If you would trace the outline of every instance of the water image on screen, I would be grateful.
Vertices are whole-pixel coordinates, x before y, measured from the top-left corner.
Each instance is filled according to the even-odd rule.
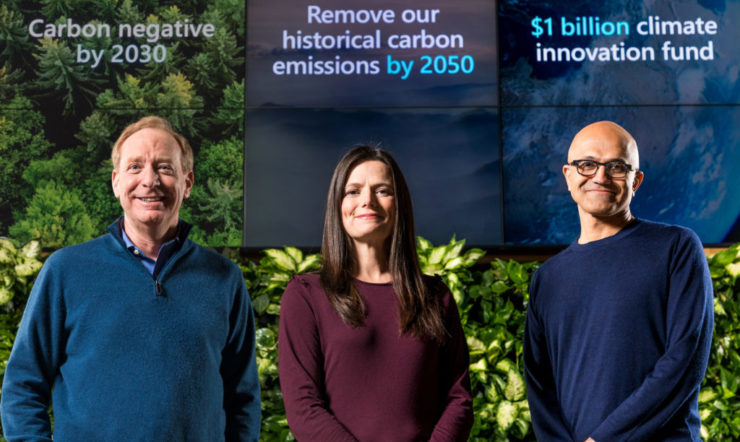
[[[507,242],[525,244],[566,244],[575,240],[579,232],[577,209],[566,188],[562,172],[571,139],[580,128],[593,121],[612,120],[626,128],[636,139],[640,155],[640,168],[646,175],[631,204],[632,213],[638,217],[692,228],[706,244],[739,241],[738,223],[740,216],[740,108],[724,106],[667,106],[662,107],[556,108],[528,108],[503,111],[504,154],[503,159],[505,198],[505,237]]]
[[[500,167],[497,142],[498,127],[496,110],[490,109],[455,109],[291,110],[272,110],[258,109],[247,113],[245,174],[246,204],[245,246],[284,245],[312,247],[320,246],[327,192],[333,170],[342,155],[357,143],[373,143],[389,150],[401,167],[410,189],[414,207],[416,233],[436,243],[448,242],[453,235],[467,240],[468,244],[489,244],[502,242],[501,221]]]

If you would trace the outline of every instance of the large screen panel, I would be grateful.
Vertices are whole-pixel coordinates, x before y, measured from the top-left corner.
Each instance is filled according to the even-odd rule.
[[[346,2],[339,0],[316,2],[308,0],[288,0],[277,2],[248,1],[247,102],[249,107],[264,106],[300,106],[304,107],[347,106],[492,106],[497,104],[495,26],[495,3],[488,0],[467,0],[455,2],[433,0],[425,2],[401,1]]]
[[[575,240],[579,232],[577,209],[566,188],[562,170],[572,136],[587,122],[603,119],[612,120],[630,129],[637,142],[640,153],[640,168],[646,175],[632,202],[631,211],[638,217],[691,227],[706,243],[716,243],[740,241],[738,222],[740,211],[740,108],[733,106],[635,106],[631,107],[578,107],[564,108],[536,107],[504,110],[502,119],[504,152],[503,161],[505,197],[505,237],[508,242],[520,244],[564,244]]]
[[[740,53],[737,49],[740,33],[736,21],[740,14],[740,3],[724,1],[694,1],[560,2],[501,0],[499,4],[502,100],[503,106],[526,105],[619,105],[692,104],[740,104],[740,90],[737,85],[737,73],[740,66]]]
[[[8,1],[0,9],[0,112],[0,236],[8,235],[22,242],[38,237],[45,247],[59,247],[99,236],[122,211],[111,190],[110,149],[123,128],[144,115],[157,114],[169,119],[190,141],[195,153],[195,185],[191,198],[184,203],[181,216],[196,226],[191,237],[205,244],[240,246],[242,237],[245,6],[242,1],[205,1],[177,2],[166,0],[151,2],[84,2]]]
[[[379,145],[390,151],[401,167],[411,192],[415,213],[417,233],[435,242],[447,242],[454,234],[472,244],[493,244],[502,242],[500,179],[500,165],[497,146],[498,114],[494,109],[460,108],[456,109],[300,109],[296,110],[260,109],[248,111],[246,131],[247,136],[245,237],[247,246],[284,245],[314,247],[320,244],[327,191],[334,167],[344,153],[356,143]]]

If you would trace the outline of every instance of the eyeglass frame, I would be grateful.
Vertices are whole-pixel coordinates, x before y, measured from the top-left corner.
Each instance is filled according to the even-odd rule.
[[[569,163],[566,163],[566,165],[575,167],[578,174],[585,177],[592,177],[596,175],[600,166],[604,166],[605,172],[609,177],[618,179],[625,178],[629,173],[633,171],[637,172],[640,169],[634,169],[632,165],[628,163],[624,162],[620,160],[613,161],[609,161],[604,163],[594,160],[590,159],[581,159],[577,160],[574,160]],[[581,172],[579,167],[579,163],[586,161],[594,163],[598,166],[597,167],[593,174],[588,175]],[[627,170],[623,176],[619,176],[615,177],[609,172],[610,168],[609,165],[614,163],[626,166]]]

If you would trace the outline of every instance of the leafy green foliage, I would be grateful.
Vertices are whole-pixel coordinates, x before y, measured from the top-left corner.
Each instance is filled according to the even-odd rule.
[[[194,186],[190,197],[185,204],[187,208],[187,218],[194,224],[200,228],[202,233],[196,231],[197,239],[204,244],[218,244],[232,246],[241,246],[241,235],[243,164],[243,146],[241,140],[233,137],[218,143],[208,145],[197,154],[195,161],[195,182],[199,184]],[[205,182],[199,181],[199,177],[207,177]],[[204,232],[216,232],[209,235]]]
[[[472,267],[485,253],[478,249],[471,249],[463,254],[464,240],[458,241],[453,238],[448,245],[435,247],[420,237],[417,242],[420,263],[424,272],[428,274],[439,274],[450,288],[457,302],[470,353],[470,373],[475,413],[475,421],[470,440],[484,441],[531,440],[529,408],[527,404],[523,374],[521,337],[523,333],[528,289],[532,273],[537,269],[538,263],[521,264],[515,261],[494,260],[486,270],[472,271]]]
[[[17,222],[10,227],[11,234],[22,242],[38,239],[46,246],[56,248],[85,241],[93,238],[98,233],[92,221],[86,212],[84,203],[75,189],[66,189],[52,180],[41,185],[37,190],[23,214]]]
[[[443,246],[433,247],[430,242],[420,237],[417,238],[417,250],[421,271],[429,275],[440,275],[449,288],[455,299],[459,307],[464,300],[464,287],[472,281],[472,276],[467,269],[477,262],[485,253],[479,249],[472,249],[461,255],[466,240],[456,240],[454,235],[449,244]]]
[[[0,237],[0,384],[2,383],[9,356],[30,291],[32,282],[42,266],[39,256],[41,251],[38,241],[33,241],[19,248],[9,239]],[[2,426],[0,422],[0,434],[2,434]]]
[[[19,13],[17,9],[4,3],[0,7],[0,60],[6,60],[16,65],[28,62],[32,46],[28,38],[26,26],[23,19],[23,15]]]
[[[530,280],[539,262],[522,263],[496,259],[487,264],[479,263],[484,253],[477,249],[464,250],[464,241],[452,239],[448,244],[436,247],[422,238],[417,239],[419,258],[426,273],[440,275],[454,292],[467,338],[471,360],[470,369],[474,400],[475,420],[470,441],[534,441],[524,385],[521,342]],[[707,441],[731,441],[740,439],[740,401],[738,397],[738,376],[740,372],[740,302],[738,298],[740,270],[740,243],[709,258],[709,263],[715,290],[715,331],[709,365],[700,396],[700,412],[703,421],[702,435]],[[277,337],[281,295],[293,274],[317,271],[322,263],[319,254],[306,255],[297,248],[286,247],[282,249],[267,249],[259,262],[245,261],[239,263],[252,299],[256,320],[257,361],[262,391],[263,426],[261,439],[267,441],[290,441],[294,439],[288,428],[278,378],[277,355]],[[4,368],[30,288],[30,283],[40,268],[38,242],[33,242],[20,249],[7,239],[0,238],[0,379]]]
[[[261,439],[268,441],[289,441],[294,439],[288,427],[278,378],[277,349],[278,321],[282,294],[293,275],[316,271],[320,268],[320,255],[316,254],[305,256],[301,250],[293,247],[286,247],[282,249],[268,249],[263,251],[265,255],[258,264],[248,261],[241,266],[252,301],[257,323],[256,338],[258,371],[262,388],[262,403],[263,419]]]
[[[715,327],[709,364],[700,395],[700,413],[702,420],[702,435],[706,440],[719,441],[740,440],[740,390],[738,386],[740,382],[740,300],[738,296],[740,289],[740,243],[729,248],[710,257],[709,264],[715,292],[714,310],[715,314]]]
[[[70,48],[59,40],[48,38],[40,39],[39,54],[34,54],[38,60],[39,70],[37,86],[41,92],[62,98],[64,105],[63,112],[67,114],[86,109],[90,107],[101,81],[87,74],[84,67],[76,63],[75,56]]]
[[[27,98],[20,96],[12,99],[7,107],[0,108],[0,225],[7,229],[12,219],[12,212],[25,205],[25,201],[33,193],[33,188],[29,187],[21,177],[24,171],[32,161],[43,157],[51,149],[51,144],[43,137],[43,127],[45,120],[42,114],[32,109],[32,103]]]

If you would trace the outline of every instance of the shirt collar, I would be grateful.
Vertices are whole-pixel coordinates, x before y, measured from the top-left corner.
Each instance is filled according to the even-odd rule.
[[[188,233],[189,227],[186,223],[179,221],[177,231],[174,238],[162,244],[158,252],[158,256],[156,261],[150,257],[146,256],[144,252],[134,244],[125,232],[123,228],[122,218],[119,224],[121,237],[126,247],[135,257],[139,258],[139,262],[145,267],[150,274],[156,277],[170,258],[182,245]]]

